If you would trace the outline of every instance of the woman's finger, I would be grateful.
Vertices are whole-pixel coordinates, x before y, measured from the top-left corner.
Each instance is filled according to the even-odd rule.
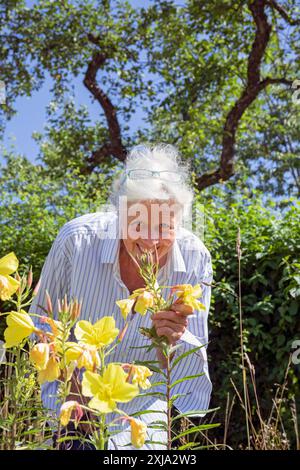
[[[162,319],[164,320],[157,320],[153,322],[156,329],[159,328],[166,327],[176,332],[184,332],[185,328],[185,326],[171,321],[170,320],[166,320]]]
[[[168,310],[170,311],[161,311],[157,312],[152,316],[152,320],[170,320],[176,323],[187,326],[188,321],[186,317],[188,316],[180,314],[172,310]]]
[[[161,327],[156,330],[158,336],[166,336],[168,339],[169,343],[173,343],[177,341],[181,338],[182,335],[179,333],[175,332],[169,328],[167,327]]]
[[[184,304],[174,304],[169,308],[172,310],[180,313],[184,315],[190,315],[193,313],[193,309],[191,306]]]

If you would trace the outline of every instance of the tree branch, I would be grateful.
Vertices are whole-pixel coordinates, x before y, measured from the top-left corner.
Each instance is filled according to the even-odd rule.
[[[99,103],[103,110],[108,124],[109,142],[105,143],[102,147],[92,153],[91,157],[86,160],[87,164],[80,170],[84,175],[92,172],[96,166],[107,160],[111,156],[117,157],[120,161],[124,161],[126,157],[126,149],[122,146],[121,131],[117,117],[117,113],[116,109],[109,98],[97,83],[96,77],[99,70],[108,58],[108,54],[97,51],[93,53],[92,59],[88,65],[83,82],[85,86]],[[101,45],[101,41],[100,37],[96,37],[92,34],[88,34],[88,40],[99,47]]]
[[[236,134],[239,123],[244,113],[257,97],[259,93],[269,85],[282,83],[290,86],[292,82],[283,78],[275,78],[267,77],[261,81],[260,74],[261,64],[269,41],[272,27],[269,23],[265,10],[266,0],[255,0],[249,2],[249,8],[252,14],[256,28],[255,36],[248,59],[247,74],[247,82],[240,96],[228,114],[226,118],[223,130],[222,149],[220,161],[220,166],[214,171],[206,173],[196,179],[197,185],[200,190],[212,185],[229,179],[234,173],[234,162]]]
[[[267,3],[269,6],[277,11],[283,19],[291,25],[293,26],[300,25],[300,20],[295,20],[291,18],[286,10],[280,5],[279,5],[277,1],[273,0],[269,0]]]

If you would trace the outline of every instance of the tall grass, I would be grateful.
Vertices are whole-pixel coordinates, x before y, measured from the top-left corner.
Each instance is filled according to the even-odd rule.
[[[231,399],[228,392],[223,427],[223,437],[222,442],[217,442],[219,438],[214,438],[214,430],[204,431],[200,433],[203,445],[215,450],[228,450],[232,449],[228,442],[228,436],[231,425],[232,411],[237,402],[240,408],[240,417],[244,420],[245,428],[245,435],[241,435],[239,440],[238,449],[245,450],[289,450],[292,448],[291,443],[291,436],[289,437],[285,428],[286,412],[289,408],[290,416],[294,426],[294,434],[295,448],[300,451],[299,430],[299,425],[297,417],[297,405],[294,397],[288,397],[288,374],[291,367],[291,355],[289,357],[283,382],[280,384],[275,384],[275,390],[268,416],[263,414],[260,402],[261,398],[256,384],[255,367],[251,361],[249,356],[245,350],[242,301],[242,277],[241,266],[242,254],[240,229],[238,228],[236,243],[236,247],[238,262],[238,292],[237,299],[239,310],[240,356],[240,367],[242,378],[242,390],[239,390],[234,380],[230,378],[234,393]],[[212,422],[216,417],[216,412],[209,417],[209,422]],[[190,424],[187,418],[182,425],[189,426]],[[202,421],[207,422],[207,417]]]

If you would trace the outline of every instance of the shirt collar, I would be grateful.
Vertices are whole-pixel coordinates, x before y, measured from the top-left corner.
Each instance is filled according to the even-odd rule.
[[[103,233],[101,233],[102,245],[100,260],[103,263],[114,263],[115,259],[116,259],[119,247],[119,219],[117,214],[113,212],[111,219],[108,223]]]
[[[178,243],[177,239],[175,239],[172,249],[171,254],[171,270],[174,272],[186,272],[186,267],[184,259],[182,255],[180,247]]]
[[[114,263],[114,262],[116,258],[119,246],[119,241],[121,241],[117,238],[104,238],[103,240],[103,244],[101,254],[101,262],[104,263]]]

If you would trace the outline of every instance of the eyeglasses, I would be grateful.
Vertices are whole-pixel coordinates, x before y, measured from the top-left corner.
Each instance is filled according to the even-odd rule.
[[[153,171],[145,169],[135,169],[131,170],[128,170],[125,172],[130,179],[138,179],[157,178],[162,179],[160,180],[176,183],[178,183],[182,180],[182,176],[177,172],[169,171]]]

